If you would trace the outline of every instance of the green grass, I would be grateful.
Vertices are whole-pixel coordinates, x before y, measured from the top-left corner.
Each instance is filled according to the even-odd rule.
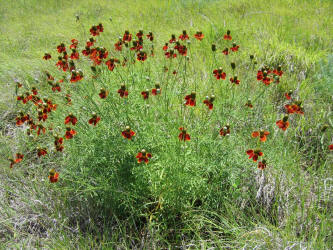
[[[332,247],[332,153],[327,150],[332,141],[332,49],[333,2],[328,1],[69,1],[30,1],[1,2],[0,13],[1,23],[0,52],[1,134],[0,217],[0,244],[5,248],[68,248],[72,247],[89,248],[133,248],[216,247],[276,249],[293,246],[299,248],[328,249]],[[84,79],[77,83],[63,83],[62,92],[54,94],[47,83],[44,70],[58,78],[64,75],[55,68],[56,46],[63,41],[68,45],[72,38],[78,38],[80,51],[89,36],[89,28],[100,21],[106,30],[97,39],[98,46],[104,46],[118,58],[122,58],[113,45],[127,28],[134,35],[139,29],[155,33],[155,56],[148,58],[146,62],[116,68],[112,73],[103,65],[97,79],[91,79],[90,62],[81,55],[78,64],[84,73]],[[62,121],[70,111],[80,120],[75,128],[78,133],[73,140],[66,141],[64,154],[54,152],[52,131],[44,135],[27,137],[25,130],[13,126],[18,109],[35,113],[35,107],[15,102],[15,78],[23,83],[25,91],[36,85],[42,96],[49,97],[60,105],[45,123],[63,136],[65,127]],[[179,35],[184,28],[191,36],[199,29],[205,34],[204,40],[199,42],[191,38],[188,61],[179,56],[171,62],[165,59],[161,48],[173,33]],[[290,126],[284,134],[274,123],[283,117],[284,93],[294,89],[296,99],[303,100],[305,115],[290,115]],[[279,84],[264,85],[256,80],[256,71],[264,64],[274,67],[281,64],[285,72]],[[246,150],[260,146],[268,162],[268,168],[260,172],[252,161],[247,159]],[[227,79],[232,76],[231,61],[236,63],[236,72],[241,82],[239,86],[232,86],[229,81],[215,80],[211,72],[221,66],[227,73]],[[221,52],[228,43],[221,38],[227,29],[231,30],[233,38],[240,46],[240,51],[226,57]],[[144,102],[139,92],[153,87],[157,81],[161,84],[163,94]],[[145,166],[136,163],[135,156],[143,147],[154,156]],[[259,128],[270,131],[267,142],[261,145],[250,134]],[[183,98],[193,90],[197,91],[197,107],[183,107]],[[25,156],[23,162],[9,170],[7,158],[21,151]],[[186,126],[191,136],[191,142],[181,143],[177,137],[180,126]],[[127,124],[138,134],[132,141],[125,141],[120,134]],[[60,172],[59,183],[52,184],[47,180],[48,172],[53,166]],[[213,112],[209,112],[202,102],[206,95],[216,95]],[[121,83],[125,83],[130,93],[127,102],[120,98],[117,93]],[[95,128],[87,124],[91,112],[95,112],[103,118]],[[43,158],[36,158],[36,146],[48,147],[49,154]],[[227,124],[231,125],[231,136],[221,137],[217,132]],[[106,100],[101,100],[97,95],[101,86],[111,92]],[[65,106],[64,93],[72,94],[73,106]],[[245,109],[244,104],[249,97],[254,103],[253,110]],[[50,61],[42,61],[43,52],[50,52],[54,58]],[[218,51],[214,54],[211,50],[211,43],[217,44]],[[251,53],[259,64],[253,65],[249,58]],[[163,66],[173,69],[164,73]],[[170,74],[174,68],[178,75]],[[327,124],[327,131],[321,130]],[[76,21],[76,13],[81,19]]]

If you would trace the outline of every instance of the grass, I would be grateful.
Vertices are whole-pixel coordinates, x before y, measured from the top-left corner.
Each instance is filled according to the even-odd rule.
[[[329,66],[332,61],[332,3],[328,1],[156,1],[30,1],[1,2],[1,33],[6,35],[0,37],[1,123],[1,155],[0,224],[0,246],[15,248],[111,248],[116,246],[120,248],[200,248],[218,247],[275,249],[288,247],[301,248],[328,249],[332,247],[332,167],[332,154],[327,148],[332,142],[332,71]],[[84,80],[74,84],[64,83],[62,92],[54,94],[47,83],[44,73],[45,69],[57,78],[63,75],[54,67],[55,59],[50,62],[40,59],[46,51],[56,58],[55,47],[62,42],[69,43],[73,37],[83,42],[90,37],[89,28],[101,21],[105,28],[97,43],[111,51],[116,57],[121,58],[121,54],[114,52],[113,45],[127,28],[133,35],[140,29],[155,33],[155,55],[142,64],[118,66],[112,73],[103,65],[97,79],[91,79],[90,63],[82,56],[78,64],[84,73]],[[52,134],[28,137],[25,130],[15,127],[15,117],[19,109],[35,112],[33,107],[15,102],[15,79],[23,83],[26,91],[35,85],[44,96],[51,97],[59,106],[45,123],[63,136],[64,118],[70,111],[78,117],[77,134],[73,140],[66,141],[64,154],[54,152]],[[200,29],[206,36],[200,43],[192,38],[189,46],[189,60],[179,56],[173,61],[165,60],[161,48],[173,33],[179,35],[184,28],[191,36]],[[293,89],[295,97],[304,103],[305,115],[290,115],[290,126],[284,134],[274,123],[283,117],[284,93]],[[285,72],[279,84],[264,85],[255,80],[257,70],[264,64],[274,67],[281,64]],[[247,157],[244,151],[260,146],[268,162],[268,168],[261,172]],[[227,79],[232,75],[231,62],[236,62],[236,72],[241,82],[239,86],[232,86],[228,81],[216,80],[210,73],[221,65],[227,73]],[[220,52],[228,43],[221,38],[227,29],[231,29],[233,38],[240,46],[240,51],[226,57]],[[162,94],[143,102],[140,92],[153,87],[158,81],[162,87]],[[146,166],[136,164],[135,155],[143,148],[154,155]],[[270,131],[267,142],[260,144],[249,135],[258,128]],[[10,170],[6,159],[17,152],[24,152],[24,161]],[[197,92],[197,107],[183,107],[183,98],[194,90]],[[191,142],[180,143],[177,137],[180,126],[186,126],[191,136]],[[119,133],[129,124],[137,134],[133,140],[125,141]],[[60,173],[59,183],[48,183],[48,170],[54,166]],[[206,95],[216,95],[213,112],[209,112],[202,102]],[[103,118],[95,128],[86,124],[91,112],[95,112]],[[123,82],[129,89],[129,98],[125,101],[118,96],[117,91]],[[47,147],[50,153],[44,158],[36,157],[36,146]],[[227,124],[231,125],[231,136],[221,137],[218,131]],[[111,91],[107,99],[101,100],[97,95],[101,86]],[[73,106],[65,106],[64,93],[72,94]],[[245,109],[244,104],[249,97],[254,102],[253,110]],[[214,54],[210,49],[213,42],[219,50]],[[250,62],[249,54],[255,55],[256,65]],[[164,65],[170,69],[163,73]],[[178,70],[176,75],[171,74],[172,70]]]

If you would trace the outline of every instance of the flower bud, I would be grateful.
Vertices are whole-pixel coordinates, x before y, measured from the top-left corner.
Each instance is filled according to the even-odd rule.
[[[211,48],[214,53],[216,50],[216,45],[214,44],[212,44]]]

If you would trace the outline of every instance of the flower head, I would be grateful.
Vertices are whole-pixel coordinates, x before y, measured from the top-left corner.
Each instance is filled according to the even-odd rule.
[[[99,116],[98,117],[96,113],[92,113],[92,119],[91,117],[88,121],[89,124],[96,126],[96,125],[100,120],[101,118]]]
[[[142,62],[146,60],[147,58],[147,53],[144,51],[139,51],[137,55],[137,59],[138,61],[142,61]]]
[[[224,72],[223,71],[222,67],[219,68],[214,70],[213,73],[215,77],[217,80],[221,79],[225,80],[226,78],[226,73]]]
[[[149,91],[147,88],[146,90],[141,92],[142,97],[143,95],[144,100],[148,99],[149,95]]]
[[[215,95],[211,95],[211,97],[207,96],[206,97],[206,98],[203,102],[209,109],[210,110],[214,109],[213,108],[213,102],[215,99]]]
[[[39,157],[43,156],[47,154],[47,149],[45,148],[37,148],[37,153],[38,157]]]
[[[271,134],[267,131],[261,130],[259,131],[255,131],[251,134],[253,138],[258,137],[259,137],[261,142],[265,142],[267,139],[267,135]]]
[[[101,99],[105,99],[108,95],[109,92],[103,88],[101,88],[100,91],[99,95]]]
[[[231,48],[230,48],[233,52],[237,52],[239,48],[239,47],[240,46],[235,43],[234,42]]]
[[[119,90],[118,88],[118,92],[121,98],[125,97],[125,99],[128,95],[128,92],[126,88],[125,84],[122,84],[120,88]]]
[[[136,157],[138,162],[138,163],[145,162],[147,164],[149,162],[149,158],[153,157],[152,156],[149,152],[148,154],[145,149],[142,149],[141,152],[138,153]]]
[[[51,59],[51,54],[47,53],[45,53],[43,57],[44,60],[48,60]]]
[[[226,125],[220,129],[219,133],[221,136],[225,136],[230,135],[230,125],[228,124]]]
[[[193,90],[190,95],[187,95],[184,99],[186,100],[185,105],[190,106],[195,106],[196,104],[196,94]]]
[[[231,33],[230,30],[227,30],[227,33],[224,35],[223,39],[226,40],[232,40],[232,38],[230,34]]]
[[[196,32],[197,33],[193,36],[198,40],[200,41],[204,38],[204,34],[200,31]]]
[[[135,136],[136,133],[132,130],[131,130],[130,126],[126,126],[125,130],[121,133],[124,138],[127,139],[131,140],[133,136]]]
[[[237,76],[236,74],[235,76],[230,78],[230,82],[236,84],[237,86],[240,82],[240,81]]]
[[[190,141],[190,136],[187,132],[187,131],[184,127],[180,127],[179,130],[181,131],[179,135],[178,136],[179,140],[188,141]]]
[[[179,36],[179,39],[182,40],[188,40],[189,38],[188,34],[187,34],[186,30],[183,30],[182,34]]]
[[[49,175],[48,177],[51,183],[53,183],[57,182],[59,177],[59,173],[54,170],[56,169],[52,169],[49,171]]]
[[[267,163],[265,159],[263,159],[263,160],[258,162],[258,169],[263,170],[267,167]]]
[[[126,30],[123,36],[123,42],[131,42],[132,38],[132,34],[128,33],[130,32]]]
[[[68,139],[72,139],[75,134],[76,136],[76,131],[70,127],[66,127],[65,138]]]
[[[152,95],[157,96],[155,95],[160,95],[161,93],[161,91],[160,84],[155,84],[155,88],[152,89]]]
[[[284,131],[289,127],[289,125],[288,116],[285,116],[282,120],[278,120],[276,123],[277,126]]]
[[[76,121],[78,121],[76,117],[71,113],[65,118],[65,124],[67,124],[71,122],[73,126],[74,125],[78,122]]]
[[[256,150],[251,149],[249,150],[248,150],[245,152],[249,155],[249,159],[251,159],[252,158],[255,163],[258,159],[258,157],[263,156],[263,154],[260,149],[254,149]]]

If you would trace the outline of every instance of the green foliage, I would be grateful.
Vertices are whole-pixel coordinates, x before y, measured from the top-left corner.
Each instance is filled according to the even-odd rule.
[[[106,248],[117,245],[124,248],[137,247],[188,247],[192,245],[204,247],[245,247],[279,248],[294,245],[325,249],[333,244],[330,239],[331,196],[329,180],[332,176],[332,157],[327,146],[332,143],[332,71],[331,66],[332,30],[327,28],[332,21],[330,1],[144,1],[123,1],[115,3],[106,1],[19,1],[14,9],[11,2],[2,2],[0,10],[2,32],[0,52],[2,80],[1,96],[4,104],[14,99],[15,86],[13,79],[19,80],[24,86],[19,92],[29,91],[35,85],[43,97],[50,98],[59,105],[44,124],[54,129],[41,136],[25,136],[25,130],[15,129],[16,142],[7,141],[18,109],[35,117],[35,107],[18,103],[9,109],[6,104],[1,105],[4,115],[0,124],[2,133],[1,142],[8,142],[0,151],[5,158],[22,151],[26,156],[20,166],[8,171],[5,160],[0,181],[5,184],[0,194],[6,197],[1,204],[0,234],[8,235],[1,242],[7,247],[58,247]],[[89,36],[89,28],[101,21],[106,29],[97,39],[97,45],[107,48],[111,54],[122,61],[124,55],[129,59],[126,67],[118,66],[111,73],[105,65],[100,66],[96,75],[90,70],[91,62],[81,54],[77,65],[84,73],[84,79],[76,83],[65,80],[60,93],[54,93],[47,83],[45,71],[49,72],[59,80],[65,73],[56,70],[56,46],[63,41],[67,46],[72,38],[78,38],[80,52]],[[130,58],[136,58],[133,52],[116,52],[113,45],[127,28],[134,35],[140,29],[154,32],[155,56],[142,63],[131,64]],[[188,60],[179,55],[175,60],[165,59],[161,48],[172,34],[179,35],[184,28],[191,35],[191,42],[188,46]],[[290,126],[284,134],[274,123],[283,117],[286,101],[283,94],[293,89],[295,100],[303,100],[305,115],[290,115]],[[73,139],[65,141],[64,153],[55,152],[52,134],[57,133],[63,137],[65,129],[64,119],[71,111],[78,119],[78,124],[72,127],[78,132]],[[285,73],[279,83],[266,86],[256,80],[256,72],[263,64],[275,68],[281,64]],[[252,160],[247,159],[246,150],[261,147],[268,162],[267,170],[260,171]],[[220,52],[231,43],[222,39],[227,29],[231,29],[233,38],[240,46],[240,51],[226,56]],[[156,83],[161,84],[162,94],[143,101],[141,91],[153,88]],[[261,129],[270,131],[267,142],[261,143],[251,137],[251,132]],[[153,155],[148,164],[138,164],[135,157],[144,148]],[[183,106],[184,98],[192,91],[196,91],[197,107]],[[59,183],[48,183],[47,176],[50,168],[56,168],[60,173]],[[226,80],[216,80],[211,72],[221,66],[227,74]],[[179,128],[185,126],[192,140],[184,142],[178,140]],[[202,101],[213,93],[216,97],[213,111],[209,111]],[[129,125],[137,134],[132,140],[124,139],[120,134]],[[17,220],[17,215],[31,214],[37,210],[41,219]],[[127,99],[120,98],[117,91],[124,82],[130,94]],[[96,127],[88,124],[92,111],[102,117]],[[43,158],[36,157],[36,146],[47,147],[49,154]],[[230,136],[220,136],[219,130],[230,123]],[[110,95],[104,100],[98,97],[100,87],[107,89]],[[192,37],[200,29],[206,37],[200,42]],[[229,80],[236,73],[241,81],[240,85],[232,85]],[[54,58],[50,61],[42,61],[43,52],[50,52]],[[71,95],[72,105],[66,105],[65,93]],[[244,106],[248,99],[252,99],[253,110]],[[150,43],[146,40],[144,50],[149,53]],[[210,50],[213,42],[219,50],[214,53]],[[255,54],[256,65],[248,57]],[[237,64],[234,73],[230,62]]]

